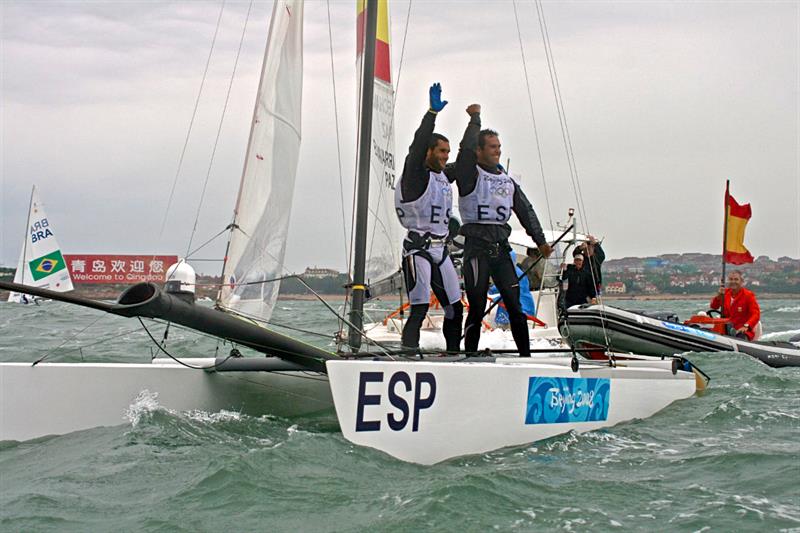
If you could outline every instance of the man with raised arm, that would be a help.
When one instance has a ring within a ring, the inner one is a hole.
[[[402,347],[415,349],[419,347],[420,328],[428,311],[431,289],[445,311],[443,330],[448,352],[459,350],[463,312],[459,280],[446,245],[449,224],[452,211],[452,196],[451,181],[444,173],[450,150],[448,138],[434,132],[436,116],[448,102],[441,100],[441,86],[436,82],[429,90],[430,106],[416,132],[405,161],[402,175],[395,188],[395,206],[400,222],[408,231],[403,243],[403,271],[410,304],[410,314],[402,333]]]
[[[587,266],[595,284],[597,294],[600,295],[602,288],[602,271],[601,266],[605,259],[605,253],[600,242],[593,235],[587,235],[588,240],[577,247],[586,259]]]
[[[508,242],[511,230],[508,222],[513,212],[544,256],[548,258],[553,251],[546,241],[538,219],[530,203],[518,184],[511,179],[500,164],[501,146],[498,133],[492,130],[481,130],[480,105],[472,104],[466,110],[470,120],[464,134],[454,169],[455,179],[459,192],[459,209],[462,219],[461,234],[465,236],[464,256],[462,270],[469,308],[465,329],[465,351],[476,351],[478,347],[490,276],[498,289],[508,312],[512,334],[521,357],[530,357],[529,335],[525,315],[521,308],[519,282],[509,252],[511,248]]]
[[[744,274],[738,270],[732,270],[727,277],[728,288],[720,287],[718,294],[711,300],[710,305],[711,309],[717,309],[721,308],[724,316],[731,319],[732,335],[749,340],[753,340],[755,336],[755,329],[760,320],[760,308],[754,293],[744,287]]]

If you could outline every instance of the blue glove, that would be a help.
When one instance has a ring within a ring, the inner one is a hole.
[[[444,108],[448,101],[441,101],[441,85],[437,82],[432,85],[429,90],[430,104],[430,109],[435,112],[440,112]]]

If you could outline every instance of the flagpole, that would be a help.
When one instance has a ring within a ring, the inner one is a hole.
[[[725,258],[727,249],[727,231],[728,221],[729,191],[729,180],[726,180],[726,187],[724,199],[724,210],[723,237],[722,260],[721,286],[725,288],[726,270],[726,262]],[[723,290],[722,298],[721,315],[724,319],[724,311],[725,295]]]

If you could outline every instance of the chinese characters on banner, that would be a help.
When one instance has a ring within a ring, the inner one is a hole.
[[[63,255],[73,282],[87,284],[123,284],[143,282],[164,283],[166,270],[178,261],[177,255]]]

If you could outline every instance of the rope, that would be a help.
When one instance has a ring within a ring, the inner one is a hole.
[[[586,229],[586,233],[589,233],[589,224],[581,189],[566,117],[566,113],[558,79],[555,62],[551,47],[550,40],[541,0],[534,0],[537,11],[540,29],[542,35],[545,54],[551,81],[551,85],[554,93],[562,136],[570,172],[570,176],[577,205]]]
[[[311,330],[308,330],[276,322],[271,319],[269,321],[254,315],[230,308],[221,307],[219,308],[245,318],[257,324],[267,324],[308,334],[322,337],[328,339],[330,339],[333,335],[327,333],[323,333]]]
[[[195,119],[209,68],[220,26],[226,0],[223,0],[218,17],[211,45],[195,103],[183,147],[179,159],[178,165],[172,185],[159,234],[159,239],[163,236],[163,232],[165,228],[180,173]]]
[[[343,242],[346,264],[349,272],[350,266],[350,260],[347,243],[347,228],[344,199],[344,190],[342,164],[340,135],[338,111],[338,104],[336,88],[334,62],[334,56],[332,38],[332,27],[330,11],[330,0],[326,0],[330,57],[331,63],[331,77],[333,98],[335,125],[339,183],[343,234]]]
[[[550,224],[550,228],[554,228],[553,220],[544,168],[539,136],[538,131],[531,88],[524,49],[520,26],[516,0],[514,0],[513,5],[521,57],[526,85],[530,111],[538,157],[543,189],[545,195],[548,218]]]
[[[137,317],[142,327],[153,342],[158,348],[162,352],[175,362],[187,368],[198,370],[206,370],[213,369],[223,364],[233,356],[229,354],[219,365],[215,364],[207,367],[202,367],[191,365],[182,361],[168,352],[153,336],[145,325],[141,317]]]
[[[194,254],[199,251],[229,230],[227,226],[226,228],[221,231],[206,241],[197,248],[187,253],[186,260],[188,260]],[[217,259],[213,261],[218,261]]]
[[[295,274],[291,274],[277,279],[254,282],[251,284],[259,284],[271,281],[278,281],[281,279],[295,278],[308,290],[340,321],[349,327],[351,327],[369,341],[385,351],[388,349],[376,341],[370,340],[364,330],[356,327],[348,320],[337,312],[331,305],[326,302],[322,296],[311,287],[300,275]],[[219,308],[224,310],[254,321],[268,324],[270,322],[259,317],[242,312],[238,310],[218,305]],[[318,332],[310,332],[308,333],[313,333],[317,335],[323,335]],[[324,335],[326,338],[330,335]]]
[[[553,54],[543,7],[541,0],[532,0],[536,9],[552,88],[556,105],[563,142],[568,164],[570,177],[578,211],[583,221],[585,233],[590,234],[588,217],[583,197],[572,143],[567,121],[565,106],[558,79],[555,58]],[[600,304],[601,314],[604,318],[601,322],[606,345],[608,346],[609,339],[605,324],[605,315],[602,296],[598,294],[597,298]],[[514,10],[516,19],[521,51],[523,55],[523,67],[525,62],[517,10],[514,0]],[[593,284],[597,287],[597,277],[591,261],[587,256]],[[533,114],[532,99],[531,101],[531,113]],[[527,69],[525,69],[527,83]],[[530,87],[528,90],[530,99]]]
[[[85,327],[75,334],[68,338],[64,340],[61,344],[54,348],[50,350],[38,359],[33,362],[31,366],[35,366],[67,343],[76,338],[95,324],[103,318],[105,317],[105,315],[101,315],[94,320]]]
[[[189,254],[194,236],[196,232],[199,219],[211,172],[223,125],[238,64],[242,49],[247,26],[250,16],[253,4],[253,0],[251,0],[249,4],[240,40],[235,59],[233,70],[230,79],[228,88],[213,147],[212,152],[197,209],[194,223],[187,248],[187,255]]]

